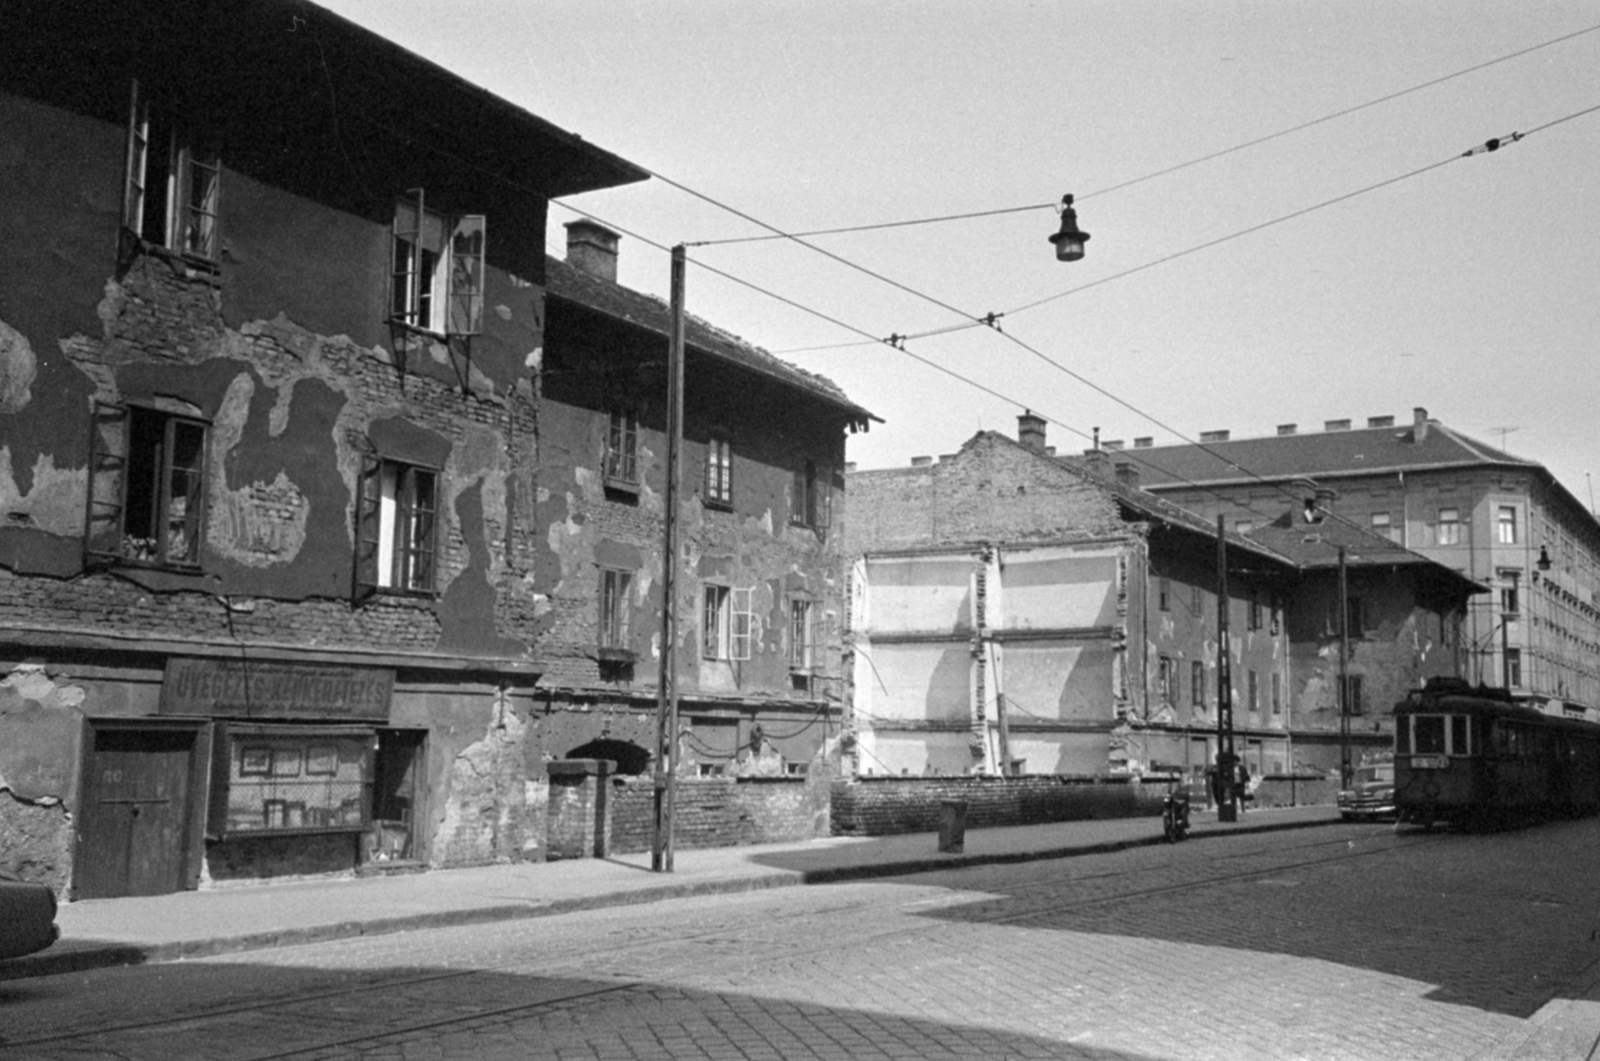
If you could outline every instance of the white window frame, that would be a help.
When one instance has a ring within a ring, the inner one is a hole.
[[[810,673],[815,664],[815,609],[813,601],[806,599],[791,599],[789,621],[790,631],[790,669],[794,672]]]
[[[636,487],[640,481],[638,466],[638,437],[639,431],[637,410],[631,404],[617,403],[612,405],[608,413],[607,432],[603,462],[603,475],[607,484],[623,484]]]
[[[707,660],[743,662],[750,659],[757,632],[756,620],[752,610],[753,589],[706,583],[702,595],[702,657]]]
[[[1499,505],[1496,511],[1496,535],[1498,544],[1517,544],[1519,537],[1518,529],[1519,519],[1519,514],[1515,505]]]
[[[370,455],[364,463],[360,485],[355,583],[358,597],[371,593],[432,595],[436,594],[441,522],[438,501],[441,474],[437,468]]]
[[[731,442],[727,434],[718,432],[710,434],[706,450],[706,466],[703,497],[706,504],[721,507],[730,507],[733,501],[732,456]]]
[[[1461,544],[1461,528],[1460,509],[1456,507],[1442,507],[1437,510],[1436,525],[1436,545],[1443,546]],[[1449,514],[1448,520],[1445,514]]]
[[[598,648],[631,650],[630,629],[631,603],[633,572],[616,568],[602,568],[600,574]]]
[[[449,216],[426,208],[423,189],[412,189],[406,197],[397,199],[392,227],[389,313],[392,321],[415,331],[444,336],[476,335],[482,332],[485,268],[486,218],[482,215]]]

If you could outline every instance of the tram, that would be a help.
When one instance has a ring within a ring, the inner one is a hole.
[[[1591,814],[1600,811],[1600,724],[1549,715],[1514,700],[1506,689],[1470,685],[1461,679],[1433,679],[1395,707],[1395,800],[1399,823],[1431,827],[1440,822],[1482,827],[1544,817]]]

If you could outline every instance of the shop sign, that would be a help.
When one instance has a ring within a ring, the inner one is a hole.
[[[159,713],[174,715],[198,715],[237,718],[283,718],[386,721],[388,717],[395,673],[393,669],[289,662],[172,657],[167,662]]]

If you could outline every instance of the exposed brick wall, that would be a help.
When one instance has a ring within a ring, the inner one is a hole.
[[[850,521],[847,530],[847,553],[852,555],[912,546],[969,541],[1016,541],[1118,534],[1127,532],[1111,493],[1061,465],[1040,459],[1000,435],[985,431],[966,443],[957,459],[922,468],[859,472],[849,475]]]
[[[825,781],[786,777],[782,778],[702,778],[678,780],[675,787],[673,840],[675,848],[693,849],[808,840],[827,835],[829,787]],[[617,778],[613,783],[611,851],[618,854],[651,850],[654,824],[654,787],[649,778]]]
[[[1159,814],[1167,786],[1047,775],[1013,778],[989,777],[865,778],[854,781],[834,781],[831,787],[832,832],[836,835],[885,835],[938,830],[942,800],[961,800],[967,803],[966,824],[969,828],[1034,824],[1063,821],[1151,816]]]

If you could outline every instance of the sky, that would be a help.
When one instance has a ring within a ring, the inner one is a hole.
[[[552,203],[547,248],[560,257],[577,210],[623,232],[619,280],[665,298],[671,244],[689,244],[688,311],[833,382],[884,421],[849,439],[848,459],[864,469],[954,452],[980,429],[1013,435],[1025,408],[1048,418],[1049,443],[1066,453],[1088,448],[1091,439],[1179,443],[1222,429],[1236,439],[1387,415],[1407,424],[1418,406],[1449,427],[1543,464],[1591,508],[1600,458],[1600,89],[1600,9],[1591,2],[1504,0],[1217,0],[325,0],[323,5],[656,175],[650,181]],[[1058,263],[1048,241],[1066,193],[1091,237],[1083,261]],[[971,214],[970,218],[805,238],[823,254],[789,240],[721,241]],[[1524,138],[1467,158],[1463,152],[1519,131]]]

